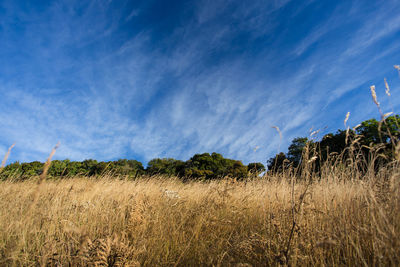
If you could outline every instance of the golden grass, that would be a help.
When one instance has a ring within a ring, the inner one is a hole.
[[[16,144],[12,144],[9,148],[2,161],[0,167],[0,173],[4,167],[9,156],[12,149],[15,145]]]
[[[379,109],[380,107],[380,103],[378,102],[375,88],[375,85],[371,85],[373,86],[370,86],[371,94],[374,102]]]
[[[291,184],[287,176],[270,176],[263,179],[244,182],[225,180],[206,183],[197,182],[183,183],[176,179],[157,177],[128,181],[104,177],[100,179],[78,178],[52,181],[46,180],[39,186],[33,180],[18,183],[0,182],[0,265],[29,266],[193,266],[201,265],[216,266],[271,266],[286,264],[294,266],[313,265],[331,266],[338,265],[358,266],[373,265],[387,266],[400,264],[400,174],[397,167],[386,170],[373,179],[352,181],[340,178],[346,175],[346,171],[330,173],[323,181],[315,181],[305,190],[307,184],[300,182]],[[288,239],[294,222],[292,240]],[[38,197],[34,206],[30,205],[38,193]]]

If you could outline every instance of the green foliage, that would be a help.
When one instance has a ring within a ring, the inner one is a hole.
[[[2,171],[0,173],[0,179],[3,180],[10,178],[18,178],[22,177],[23,171],[19,162],[15,162],[4,167]]]
[[[303,150],[307,143],[309,141],[307,137],[302,137],[300,138],[296,138],[292,140],[292,144],[289,146],[288,151],[287,157],[292,163],[293,161],[294,166],[298,166],[300,164],[302,156]]]
[[[336,134],[334,134],[330,133],[325,135],[320,142],[320,145],[321,149],[325,149],[323,150],[329,153],[334,152],[341,153],[346,147],[346,131],[342,130],[338,130]]]
[[[146,173],[149,175],[153,175],[160,174],[170,176],[177,176],[181,174],[185,166],[185,164],[183,161],[177,160],[170,158],[156,158],[148,162],[148,167],[147,165]]]
[[[52,160],[50,167],[48,171],[48,175],[54,177],[60,177],[64,176],[68,174],[67,171],[68,171],[67,167],[68,167],[69,160],[64,160],[62,161],[58,160],[54,160],[53,162]]]
[[[21,164],[21,168],[23,173],[23,177],[26,178],[34,176],[37,176],[41,174],[43,170],[43,166],[44,164],[38,161],[33,161],[35,162],[27,163],[23,163]]]
[[[316,142],[311,141],[304,137],[294,139],[288,149],[287,155],[281,152],[274,157],[268,160],[268,169],[277,171],[282,170],[286,162],[290,162],[295,168],[301,164],[301,160],[304,156],[304,149],[307,144],[316,149],[318,157],[315,162],[317,170],[323,162],[328,159],[330,155],[334,152],[340,155],[345,159],[351,156],[351,152],[356,144],[366,161],[370,160],[368,156],[369,150],[379,144],[382,148],[382,156],[377,163],[384,164],[389,162],[394,159],[394,155],[395,145],[399,143],[400,139],[400,115],[388,116],[384,121],[380,122],[375,119],[367,120],[363,122],[354,130],[338,130],[335,134],[331,133],[325,135],[320,141]],[[311,158],[311,155],[307,155],[307,158]],[[353,140],[357,140],[354,144]]]
[[[243,165],[244,164],[240,161],[235,160],[234,162],[233,160],[233,165],[230,166],[228,170],[228,176],[241,179],[246,178],[248,174],[248,171],[247,166]]]
[[[362,122],[360,127],[356,128],[357,134],[364,136],[362,140],[364,145],[384,143],[385,144],[389,144],[395,141],[399,141],[400,132],[399,134],[400,116],[398,115],[387,117],[384,122],[380,122],[375,119],[372,119]]]
[[[293,139],[291,145],[289,146],[287,155],[282,152],[278,153],[275,157],[271,158],[267,161],[268,169],[271,170],[278,172],[281,171],[289,165],[289,162],[293,167],[297,167],[300,165],[303,154],[303,151],[307,143],[313,143],[306,137],[299,137]]]
[[[98,168],[97,173],[95,174],[100,174],[106,170],[110,170],[112,174],[122,175],[131,177],[133,178],[144,174],[144,168],[141,162],[135,160],[119,159],[119,160],[111,162],[106,165],[102,162],[102,168]]]
[[[247,176],[249,168],[240,161],[224,158],[221,154],[215,153],[205,153],[203,154],[197,154],[187,161],[176,160],[171,158],[157,158],[149,161],[148,166],[145,170],[141,162],[134,160],[120,159],[116,161],[104,162],[99,162],[92,159],[88,159],[81,162],[67,160],[54,160],[51,164],[48,173],[48,177],[71,177],[79,175],[86,176],[100,176],[106,174],[135,178],[145,174],[150,175],[163,174],[161,175],[184,177],[206,179],[214,179],[229,176],[233,178],[243,178]],[[10,177],[14,177],[23,179],[41,175],[44,164],[40,162],[36,161],[29,163],[21,163],[17,162],[6,166],[0,174],[0,179],[6,179]],[[264,166],[260,163],[253,163],[248,166],[260,173],[265,170]]]
[[[115,175],[121,175],[131,177],[136,177],[145,173],[144,168],[141,162],[134,160],[128,160],[124,159],[108,162],[100,162],[90,159],[79,162],[67,160],[56,160],[52,161],[48,172],[48,177],[72,177],[77,175],[90,176],[94,176],[101,175],[105,173],[109,173]],[[37,161],[27,163],[21,163],[17,162],[7,165],[0,174],[0,179],[6,179],[12,177],[20,179],[24,179],[39,175],[42,173],[44,164]]]
[[[209,153],[197,154],[195,155],[185,163],[185,167],[183,173],[184,177],[208,179],[212,179],[221,178],[227,176],[235,178],[243,178],[247,176],[247,167],[240,161],[225,158],[220,154],[214,152],[210,155]]]
[[[271,158],[267,161],[267,166],[268,170],[276,172],[279,172],[283,170],[286,165],[286,162],[289,162],[285,154],[286,153],[280,152],[275,157]]]
[[[258,175],[266,170],[264,165],[261,163],[257,162],[255,163],[249,163],[247,166],[247,168],[250,173]]]

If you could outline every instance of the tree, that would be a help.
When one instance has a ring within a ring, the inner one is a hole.
[[[38,161],[34,161],[34,162],[27,163],[23,163],[22,162],[21,167],[23,174],[23,178],[29,178],[33,176],[37,176],[41,174],[42,173],[44,164]]]
[[[304,148],[309,141],[307,137],[299,137],[294,139],[293,139],[291,144],[288,149],[287,159],[294,163],[294,167],[296,167],[300,164]]]
[[[261,163],[258,162],[254,163],[249,163],[247,166],[248,171],[251,173],[258,175],[263,172],[265,171],[265,166]]]
[[[61,160],[53,160],[48,171],[48,175],[53,177],[57,177],[66,176],[68,173],[67,168],[69,162],[71,162],[67,159],[68,160],[59,161]]]
[[[96,175],[96,168],[98,163],[97,160],[89,159],[82,161],[82,163],[81,168],[83,171],[85,175],[91,176]]]
[[[19,178],[22,176],[23,172],[21,166],[21,165],[17,160],[17,162],[10,164],[4,167],[2,171],[0,173],[0,178],[1,180],[5,180],[11,177],[15,178]]]
[[[277,171],[282,170],[285,166],[284,162],[288,161],[292,162],[294,167],[300,166],[302,157],[310,158],[315,155],[314,148],[318,153],[318,157],[314,162],[315,171],[320,170],[321,165],[327,160],[332,152],[340,154],[345,161],[351,157],[361,158],[364,160],[358,160],[360,170],[365,170],[371,159],[374,160],[376,169],[390,162],[395,159],[396,149],[400,141],[400,115],[393,115],[380,122],[375,119],[367,120],[361,123],[359,127],[354,130],[350,129],[346,130],[338,130],[335,134],[331,133],[325,135],[321,141],[313,142],[304,137],[294,139],[288,149],[287,156],[283,153],[278,153],[275,157],[268,160],[268,169]],[[380,157],[371,157],[370,149],[377,146]],[[304,155],[304,148],[309,144],[308,155]]]
[[[346,143],[346,134],[348,139],[347,142],[351,142],[352,139],[354,139],[355,132],[351,130],[349,130],[348,135],[345,130],[339,130],[334,134],[332,133],[326,134],[318,144],[320,148],[320,153],[323,160],[327,159],[330,153],[335,152],[339,154],[341,154],[345,149],[348,145]]]
[[[196,178],[211,179],[222,178],[226,176],[230,176],[233,178],[243,178],[247,176],[247,167],[240,161],[225,158],[220,154],[214,152],[210,155],[210,153],[196,154],[185,163],[184,171],[182,176]]]
[[[134,160],[120,159],[116,161],[114,161],[109,163],[109,168],[113,174],[135,177],[140,174],[140,175],[144,173],[144,168],[141,162]]]
[[[153,175],[160,174],[170,176],[177,176],[181,173],[183,169],[185,164],[183,161],[177,160],[170,158],[156,158],[148,162],[148,165],[146,169],[146,173],[149,175]]]
[[[283,171],[284,168],[288,165],[289,161],[286,156],[285,153],[281,152],[274,156],[276,157],[270,158],[267,162],[267,166],[268,170],[274,172],[278,172]]]
[[[232,178],[243,179],[247,177],[248,173],[248,171],[247,166],[243,165],[244,164],[240,161],[235,160],[235,161],[229,163],[231,164],[229,168],[228,169],[228,176],[231,176]]]
[[[360,127],[356,128],[356,133],[363,136],[362,140],[364,145],[377,144],[381,143],[386,144],[390,144],[393,142],[398,142],[399,140],[400,132],[399,134],[400,116],[398,115],[388,117],[382,122],[377,121],[376,119],[372,119],[362,122]]]

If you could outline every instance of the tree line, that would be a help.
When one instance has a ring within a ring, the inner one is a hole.
[[[343,162],[355,158],[360,159],[357,167],[366,168],[371,159],[371,151],[375,151],[379,157],[375,158],[377,168],[383,164],[387,164],[400,156],[400,115],[392,115],[380,121],[373,119],[367,120],[352,129],[339,130],[335,133],[325,134],[319,142],[311,137],[298,137],[292,140],[287,153],[280,152],[267,161],[268,172],[280,172],[289,167],[300,168],[304,160],[313,158],[316,171],[334,155],[340,156]],[[240,179],[251,176],[256,177],[266,170],[263,164],[258,162],[244,165],[241,161],[225,158],[220,153],[211,153],[196,154],[187,161],[183,161],[170,158],[156,158],[149,161],[146,168],[137,160],[122,159],[106,162],[90,159],[82,161],[58,160],[52,161],[48,173],[48,177],[99,176],[107,174],[135,178],[145,175],[150,176],[154,175],[175,176],[184,179],[201,179],[208,180],[229,177]],[[44,163],[37,161],[28,163],[17,162],[7,165],[0,173],[0,179],[4,180],[13,177],[17,179],[26,179],[42,174]]]
[[[107,174],[115,176],[123,176],[134,179],[141,176],[146,175],[150,176],[154,175],[175,176],[184,179],[202,179],[207,180],[225,177],[230,177],[240,179],[252,175],[256,176],[265,171],[265,166],[261,163],[251,163],[246,166],[241,161],[225,158],[220,154],[215,152],[211,154],[207,153],[200,154],[196,154],[187,161],[183,161],[170,158],[158,158],[150,160],[146,169],[142,163],[136,160],[121,159],[119,160],[106,162],[90,159],[82,161],[58,160],[52,161],[47,174],[50,177],[71,177],[79,175],[84,176],[101,176]],[[37,161],[28,163],[23,163],[17,162],[7,165],[0,174],[0,179],[4,180],[12,177],[23,180],[42,174],[44,163]]]
[[[379,121],[375,119],[370,119],[363,122],[352,129],[339,130],[335,133],[329,133],[323,136],[321,140],[317,141],[310,137],[298,137],[293,139],[289,147],[287,153],[280,152],[266,162],[269,172],[279,172],[290,167],[296,168],[300,167],[305,159],[309,160],[312,159],[315,164],[315,169],[317,172],[322,165],[331,159],[340,157],[340,159],[343,164],[356,162],[357,168],[364,169],[368,168],[369,164],[373,159],[376,169],[395,160],[400,160],[400,115],[392,115]]]

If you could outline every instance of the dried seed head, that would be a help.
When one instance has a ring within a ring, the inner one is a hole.
[[[391,96],[390,93],[390,89],[388,84],[386,78],[384,78],[384,81],[386,89],[385,91],[388,96],[390,97]]]
[[[349,136],[349,127],[347,127],[346,132],[345,140],[345,144],[347,145]]]
[[[49,168],[51,164],[52,157],[53,157],[57,149],[60,145],[60,142],[58,142],[52,150],[47,160],[44,165],[42,174],[39,177],[38,184],[39,184],[45,179]]]
[[[345,127],[346,125],[350,115],[350,112],[347,112],[344,122]]]
[[[276,130],[279,134],[281,141],[282,139],[282,135],[280,130],[279,127],[275,126],[271,126],[271,128],[277,129]]]
[[[372,97],[375,104],[379,107],[380,107],[380,105],[377,99],[375,88],[375,87],[373,84],[371,87],[370,85],[371,93]]]
[[[360,124],[359,124],[354,127],[353,128],[354,131],[362,125]]]
[[[398,70],[399,74],[400,77],[400,65],[394,65],[394,68]]]
[[[321,130],[318,130],[311,132],[310,136],[312,137],[313,136],[319,133],[320,131]]]
[[[310,160],[307,161],[307,163],[311,163],[315,161],[317,158],[317,156],[313,156]]]
[[[383,116],[383,120],[392,115],[394,113],[392,112],[387,112],[389,113],[385,113]]]
[[[13,147],[16,145],[14,144],[12,144],[9,148],[5,156],[4,157],[2,162],[0,166],[0,170],[4,167],[7,160]]]

